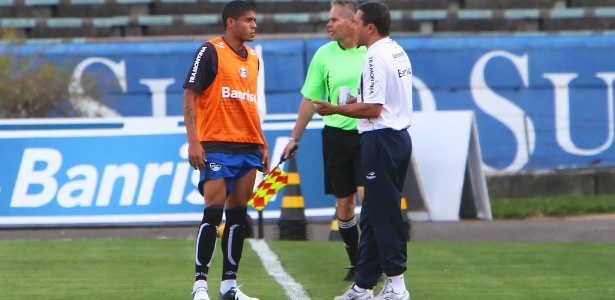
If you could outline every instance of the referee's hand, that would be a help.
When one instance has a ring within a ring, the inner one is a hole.
[[[297,139],[293,139],[291,138],[287,144],[280,158],[280,161],[283,161],[294,156],[297,153],[299,145],[299,141]]]

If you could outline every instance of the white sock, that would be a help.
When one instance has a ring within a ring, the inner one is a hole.
[[[352,289],[356,291],[356,292],[363,293],[366,289],[358,287],[356,284],[353,284]]]
[[[221,282],[220,289],[220,293],[223,294],[227,292],[232,288],[237,287],[237,285],[236,280],[224,280]]]
[[[208,284],[207,281],[203,280],[198,280],[194,282],[193,289],[193,293],[199,288],[204,287],[206,289],[208,288]]]
[[[394,293],[397,294],[403,294],[406,290],[405,282],[404,279],[403,274],[395,276],[389,277],[389,283],[392,288]]]

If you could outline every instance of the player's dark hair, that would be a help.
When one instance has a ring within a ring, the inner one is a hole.
[[[222,19],[225,30],[227,26],[227,18],[231,18],[236,20],[248,11],[256,11],[253,5],[246,1],[240,0],[235,0],[228,3],[224,8],[222,14]]]
[[[352,18],[358,10],[360,6],[357,0],[332,0],[331,3],[331,7],[335,6],[333,5],[338,5],[342,6],[342,10],[341,15],[346,18]]]
[[[360,9],[363,13],[361,18],[364,25],[373,24],[376,28],[378,32],[379,36],[390,36],[390,27],[391,19],[390,12],[388,7],[385,3],[381,2],[368,2],[361,5]]]

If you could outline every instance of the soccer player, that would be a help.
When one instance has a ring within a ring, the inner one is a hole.
[[[225,29],[224,35],[207,41],[197,50],[184,83],[183,109],[189,147],[188,156],[191,166],[200,171],[199,190],[204,197],[205,208],[196,240],[196,253],[195,260],[196,276],[193,288],[193,300],[209,300],[207,279],[209,268],[217,241],[218,229],[224,212],[226,221],[222,237],[223,269],[219,300],[255,300],[239,290],[236,279],[244,243],[248,199],[253,189],[257,169],[266,173],[269,169],[268,147],[260,124],[257,103],[257,78],[259,62],[256,52],[243,43],[254,40],[256,27],[256,13],[254,7],[246,1],[230,1],[221,13]]]
[[[294,155],[293,147],[298,147],[300,139],[307,125],[313,116],[314,110],[311,104],[311,100],[322,100],[325,96],[327,101],[334,104],[338,104],[339,87],[349,87],[356,92],[362,64],[367,48],[358,46],[355,32],[352,27],[352,19],[359,6],[358,2],[354,0],[332,0],[327,27],[332,41],[320,47],[312,58],[301,93],[303,97],[301,101],[298,117],[283,155],[287,157]],[[360,202],[363,200],[363,180],[360,170],[360,137],[357,130],[355,119],[346,117],[342,115],[333,115],[324,117],[325,126],[322,132],[325,190],[325,194],[333,194],[336,199],[338,228],[348,255],[350,266],[344,280],[353,282],[355,278],[358,259],[358,248],[359,232],[355,216],[356,198],[356,193]]]
[[[358,129],[361,134],[362,168],[365,179],[365,196],[361,210],[358,272],[356,280],[344,294],[334,300],[372,299],[373,289],[383,271],[389,278],[379,295],[373,299],[410,300],[410,295],[406,288],[403,275],[407,268],[407,241],[405,227],[401,212],[400,202],[405,175],[409,165],[412,148],[411,140],[407,130],[411,124],[412,102],[412,71],[410,61],[404,50],[389,37],[390,23],[391,19],[388,7],[383,2],[368,2],[361,5],[354,18],[359,45],[364,45],[368,48],[359,85],[359,92],[355,103],[339,106],[335,106],[326,101],[313,101],[316,112],[322,115],[342,114],[351,117],[358,118]]]

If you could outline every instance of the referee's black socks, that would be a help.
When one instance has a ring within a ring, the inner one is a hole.
[[[351,219],[345,220],[337,219],[338,224],[339,232],[345,245],[346,251],[347,251],[351,266],[356,266],[358,262],[358,250],[359,232],[356,218],[354,215]]]

